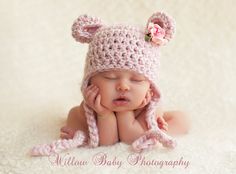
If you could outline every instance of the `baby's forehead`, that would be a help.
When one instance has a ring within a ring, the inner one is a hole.
[[[108,70],[106,71],[100,72],[101,76],[103,74],[107,74],[122,75],[137,76],[142,77],[146,77],[142,74],[138,73],[134,71],[124,70]]]

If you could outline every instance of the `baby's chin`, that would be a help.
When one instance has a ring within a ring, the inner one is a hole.
[[[134,111],[138,109],[144,108],[146,105],[145,106],[141,106],[141,103],[134,102],[136,103],[130,102],[115,102],[115,103],[111,101],[110,103],[104,102],[104,105],[103,102],[101,102],[104,107],[113,112],[119,112],[130,111]]]
[[[120,106],[118,107],[108,107],[108,109],[114,112],[119,112],[130,111],[134,111],[138,109],[140,109],[136,106],[132,106],[134,107],[128,106]]]

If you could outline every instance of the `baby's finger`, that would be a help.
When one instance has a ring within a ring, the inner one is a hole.
[[[160,122],[163,124],[167,124],[167,123],[164,119],[163,117],[159,117]]]
[[[158,124],[161,124],[162,122],[162,121],[159,116],[157,119]]]
[[[147,98],[146,96],[148,103],[150,101],[152,96],[151,95],[148,91],[147,96]]]
[[[143,107],[148,103],[149,103],[149,102],[151,98],[149,94],[146,94],[146,95],[141,104],[138,108],[142,108]]]
[[[86,98],[91,95],[96,88],[96,86],[92,85],[94,86],[92,86],[87,89],[86,88],[85,95]]]
[[[63,139],[68,139],[67,136],[68,135],[64,133],[60,133],[60,138]]]
[[[166,131],[168,131],[168,126],[164,125],[163,124],[161,128]]]
[[[60,139],[66,139],[66,136],[65,138],[64,134],[61,133],[60,135]]]
[[[98,93],[99,88],[98,90],[98,88],[93,88],[90,93],[86,96],[86,102],[90,104],[90,105],[94,105],[95,99]]]
[[[92,85],[90,85],[86,87],[85,92],[89,90],[94,86]]]
[[[60,129],[60,130],[62,133],[71,134],[74,132],[73,129],[72,129],[67,126],[65,126]]]
[[[88,86],[85,90],[85,95],[84,93],[85,97],[91,89],[92,89],[94,85],[92,85]]]
[[[168,129],[168,125],[160,123],[158,123],[158,127],[161,129],[166,130]]]
[[[98,88],[93,88],[89,94],[88,96],[87,94],[87,99],[91,101],[94,101],[98,93]]]
[[[142,103],[142,107],[146,105],[147,103],[147,98],[144,98],[143,102]]]
[[[98,110],[102,109],[101,108],[101,96],[102,95],[98,94],[95,100],[95,108]]]
[[[65,133],[61,133],[60,136],[61,139],[72,139],[73,137],[73,136]]]

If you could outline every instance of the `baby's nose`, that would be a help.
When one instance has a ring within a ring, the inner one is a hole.
[[[129,91],[130,89],[130,87],[128,83],[123,81],[122,81],[118,83],[116,87],[116,90],[119,91]]]

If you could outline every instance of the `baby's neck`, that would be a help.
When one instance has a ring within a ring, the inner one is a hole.
[[[146,107],[142,107],[144,108],[140,108],[136,110],[134,110],[134,112],[135,118],[142,114],[144,111],[145,113]]]
[[[127,113],[127,112],[131,113],[132,112],[133,113],[135,118],[142,114],[146,111],[146,107],[142,107],[144,108],[134,109],[136,110],[127,111],[115,112],[115,114],[118,113]]]

